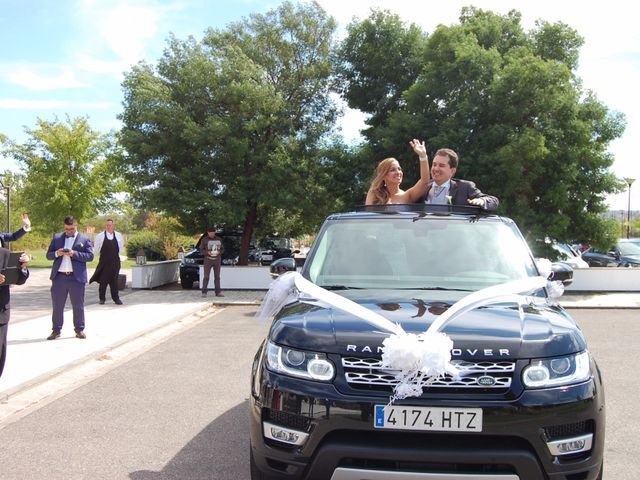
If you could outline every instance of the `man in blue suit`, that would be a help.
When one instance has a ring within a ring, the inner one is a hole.
[[[51,293],[53,310],[52,317],[52,332],[47,339],[52,340],[59,338],[63,323],[63,317],[67,296],[71,298],[75,334],[77,338],[83,339],[87,338],[84,332],[85,324],[84,309],[85,287],[88,281],[86,263],[92,261],[94,257],[93,249],[90,239],[77,231],[77,221],[73,216],[69,216],[64,219],[64,232],[54,235],[47,252],[47,258],[54,261],[50,277],[52,282]]]

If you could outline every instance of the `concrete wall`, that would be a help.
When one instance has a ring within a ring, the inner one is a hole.
[[[273,279],[271,277],[269,273],[269,267],[245,266],[221,266],[221,286],[222,290],[228,289],[235,290],[267,290]],[[215,286],[214,283],[213,270],[211,270],[208,289],[213,290]],[[199,281],[202,282],[203,276],[203,267],[201,266],[199,272]]]
[[[573,284],[566,288],[567,291],[584,292],[640,292],[640,268],[606,267],[594,267],[583,269],[574,269]]]
[[[604,267],[598,268],[574,269],[574,280],[572,285],[565,289],[570,292],[640,292],[640,268],[621,268]],[[246,266],[221,266],[221,289],[267,290],[273,279],[269,276],[269,267]],[[209,289],[214,289],[213,272],[210,274]],[[200,271],[200,280],[202,279],[203,271],[201,266]]]
[[[165,284],[174,283],[179,281],[179,272],[180,260],[167,260],[169,261],[155,262],[134,266],[131,268],[132,274],[132,280],[131,287],[141,289],[151,289]]]

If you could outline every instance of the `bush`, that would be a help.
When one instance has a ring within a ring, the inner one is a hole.
[[[134,234],[129,237],[126,248],[127,256],[131,258],[135,258],[137,253],[140,248],[144,249],[148,261],[153,261],[166,260],[163,243],[160,237],[156,232],[150,231],[142,231]]]

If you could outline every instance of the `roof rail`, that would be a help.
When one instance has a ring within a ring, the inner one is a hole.
[[[391,214],[403,212],[442,214],[479,215],[491,215],[491,212],[481,207],[469,205],[452,205],[436,204],[414,203],[412,204],[389,204],[361,205],[356,207],[356,212],[366,212],[389,213]]]

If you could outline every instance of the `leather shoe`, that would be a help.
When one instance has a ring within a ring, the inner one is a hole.
[[[124,303],[119,299],[115,300],[114,299],[114,303],[117,305],[121,305]]]
[[[105,304],[105,300],[104,299],[100,299],[99,302],[100,306],[101,305]]]
[[[82,331],[76,331],[75,336],[80,339],[86,339],[86,334]]]
[[[221,292],[217,292],[216,295],[218,297],[224,297],[225,295]]]
[[[56,339],[60,337],[60,333],[58,332],[52,331],[52,332],[47,338],[47,340],[52,340]]]

